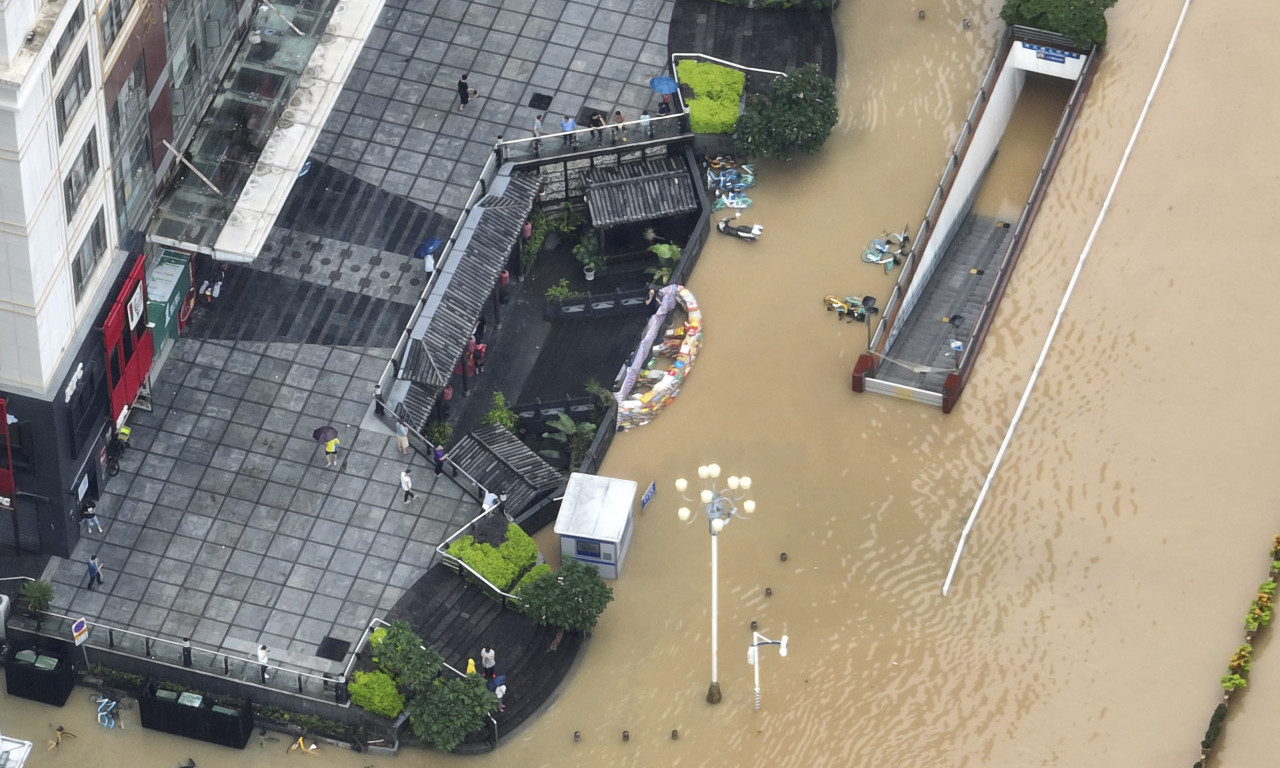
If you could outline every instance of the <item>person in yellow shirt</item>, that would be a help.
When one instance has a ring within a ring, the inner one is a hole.
[[[326,466],[328,467],[337,465],[336,453],[339,440],[336,436],[325,443]]]

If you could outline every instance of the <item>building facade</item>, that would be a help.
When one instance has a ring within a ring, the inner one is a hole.
[[[106,445],[133,405],[145,402],[150,371],[157,349],[147,310],[147,262],[143,253],[146,229],[179,164],[169,146],[182,147],[190,140],[248,26],[254,0],[0,0],[0,545],[67,556],[79,537],[79,510],[105,487]]]

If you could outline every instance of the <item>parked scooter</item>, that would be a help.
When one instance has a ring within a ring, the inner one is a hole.
[[[225,267],[215,262],[210,270],[206,271],[200,289],[200,294],[203,295],[207,303],[212,302],[213,299],[220,297],[223,282],[226,276],[226,272]]]
[[[838,319],[847,319],[851,321],[863,322],[867,320],[868,315],[877,314],[879,310],[876,297],[871,296],[855,297],[847,296],[842,299],[834,295],[829,295],[823,298],[827,311],[835,311]]]
[[[738,219],[742,214],[738,212],[731,217],[726,216],[718,221],[717,228],[721,233],[730,236],[749,241],[755,241],[759,240],[763,233],[763,229],[762,225],[754,224],[750,226],[730,224],[730,221]]]

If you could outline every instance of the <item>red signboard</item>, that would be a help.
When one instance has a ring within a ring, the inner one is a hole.
[[[146,313],[140,309],[146,307],[145,276],[145,259],[139,255],[103,326],[107,373],[113,421],[118,420],[124,409],[133,403],[149,372],[154,350]]]

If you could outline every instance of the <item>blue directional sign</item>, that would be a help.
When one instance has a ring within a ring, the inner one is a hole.
[[[641,506],[643,510],[656,493],[656,482],[651,482],[650,486],[646,490],[641,499]]]

